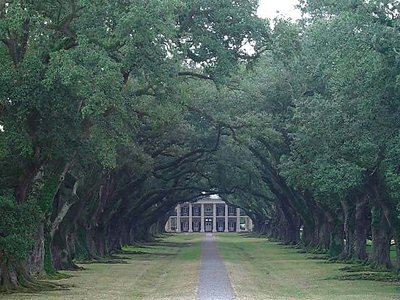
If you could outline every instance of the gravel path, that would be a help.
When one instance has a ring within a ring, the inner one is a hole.
[[[214,236],[210,233],[207,233],[202,241],[201,258],[201,262],[199,278],[198,300],[229,300],[234,299],[234,293],[225,267],[218,253]]]

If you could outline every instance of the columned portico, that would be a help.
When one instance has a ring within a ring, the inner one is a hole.
[[[240,208],[237,208],[236,211],[236,232],[240,232],[241,231],[240,224]]]
[[[216,213],[216,203],[213,203],[213,222],[212,226],[213,226],[212,232],[217,232],[217,228]]]
[[[177,211],[176,226],[176,232],[181,232],[181,217],[180,219],[181,213],[181,206],[179,203],[177,206]]]
[[[204,219],[204,205],[205,204],[201,203],[201,227],[200,232],[205,232]]]
[[[228,220],[229,220],[228,215],[228,205],[225,204],[224,220],[224,232],[229,232],[228,227],[228,223],[229,225]]]
[[[219,196],[213,196],[211,197],[205,197],[195,202],[187,202],[179,204],[176,207],[175,213],[170,216],[165,226],[165,230],[168,232],[221,232],[231,232],[252,231],[252,220],[247,216],[241,216],[241,210],[233,206],[226,204]]]
[[[188,230],[189,232],[193,232],[193,218],[192,207],[192,203],[189,203],[189,227],[188,227],[189,229]]]

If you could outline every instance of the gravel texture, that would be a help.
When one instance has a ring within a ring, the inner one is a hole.
[[[207,232],[202,242],[201,255],[201,261],[199,279],[198,300],[229,300],[234,299],[234,293],[225,267],[218,253],[214,236],[210,233]]]

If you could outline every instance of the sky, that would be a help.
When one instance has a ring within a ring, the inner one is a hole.
[[[299,10],[295,9],[294,6],[298,4],[298,0],[260,0],[260,5],[258,10],[258,14],[260,17],[272,19],[279,15],[281,15],[292,18],[292,19],[296,19],[300,18],[300,14]]]

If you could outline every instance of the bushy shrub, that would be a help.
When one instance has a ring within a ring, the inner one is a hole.
[[[26,256],[26,255],[32,247],[34,242],[32,236],[37,227],[41,217],[41,211],[37,204],[33,201],[27,201],[21,204],[16,203],[13,196],[9,195],[4,196],[0,194],[0,250],[2,256],[11,260],[23,260]]]

